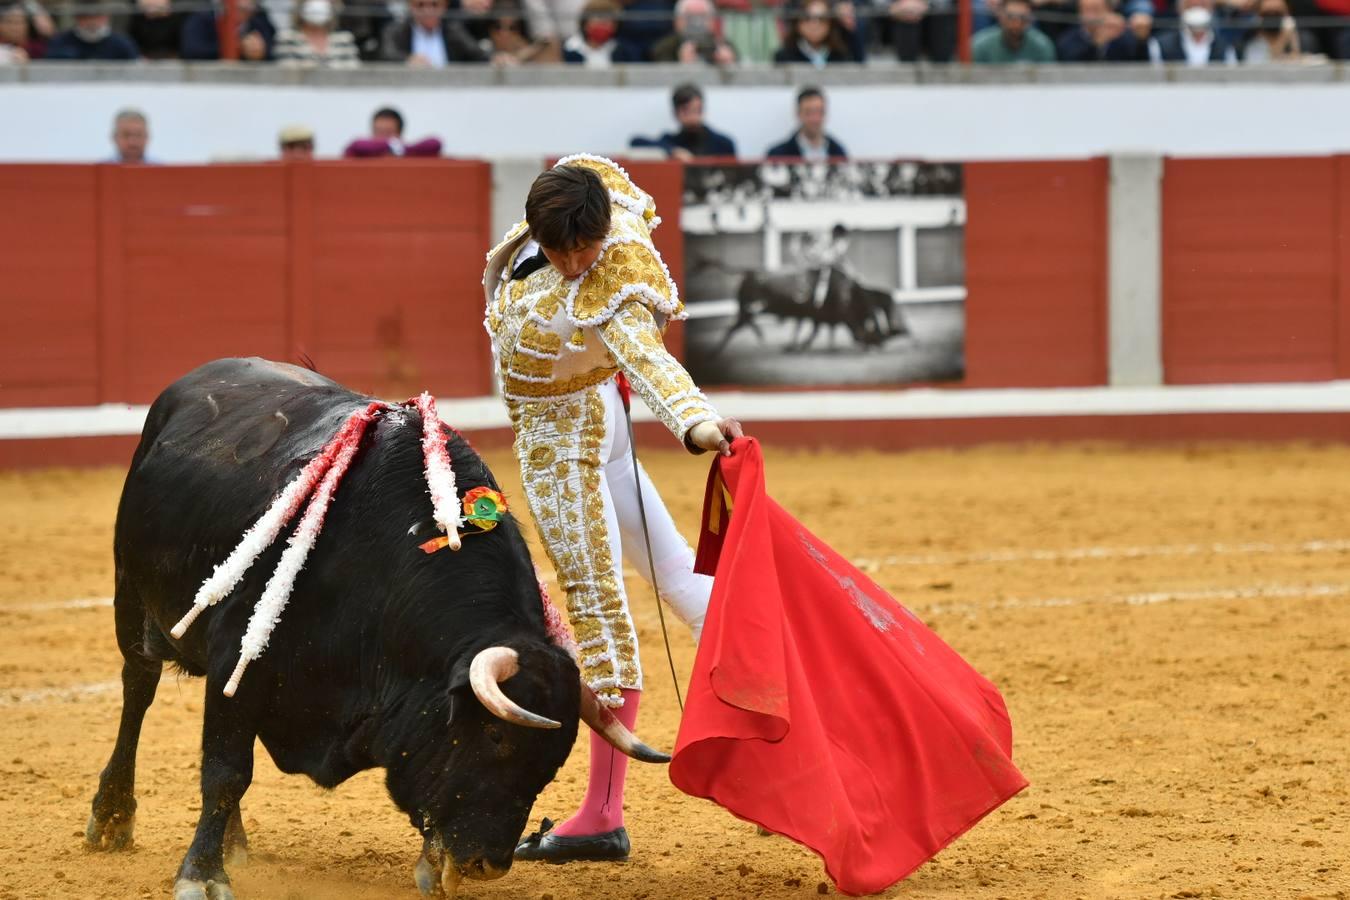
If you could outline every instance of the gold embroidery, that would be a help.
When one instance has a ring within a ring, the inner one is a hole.
[[[546,446],[536,446],[529,452],[529,461],[532,466],[536,468],[546,468],[554,462],[556,454],[553,448]]]
[[[528,382],[506,376],[503,381],[503,390],[509,397],[528,397],[535,398],[564,396],[597,386],[612,377],[615,370],[611,368],[581,374],[565,380],[546,383]]]
[[[659,259],[653,251],[638,242],[612,245],[583,281],[572,304],[572,316],[583,324],[597,320],[610,310],[622,292],[638,286],[658,296],[644,296],[670,315],[678,315],[682,308],[678,300],[675,288]]]
[[[717,419],[716,412],[697,389],[689,375],[665,349],[660,339],[655,319],[650,310],[640,302],[633,301],[626,304],[608,321],[598,329],[599,336],[628,377],[633,389],[665,425],[680,438],[697,423]]]

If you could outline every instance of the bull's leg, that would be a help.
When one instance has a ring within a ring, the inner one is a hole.
[[[203,733],[201,777],[202,810],[194,837],[180,868],[175,886],[174,900],[234,900],[224,862],[227,834],[233,821],[242,835],[242,825],[239,821],[239,803],[251,782],[255,734],[252,699],[246,685],[231,699],[220,693],[226,677],[213,672],[207,678]]]
[[[114,604],[117,641],[124,660],[122,670],[123,704],[117,739],[108,763],[102,772],[85,833],[87,845],[94,850],[122,850],[130,848],[134,841],[134,822],[137,803],[134,790],[136,754],[144,717],[155,696],[162,667],[160,660],[147,659],[140,654],[145,618],[144,607],[133,592],[119,584]]]

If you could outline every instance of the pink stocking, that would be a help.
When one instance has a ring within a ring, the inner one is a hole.
[[[589,836],[611,831],[623,825],[623,794],[629,758],[615,749],[599,735],[592,731],[590,742],[590,768],[586,795],[580,808],[572,817],[556,826],[553,831],[560,836]],[[624,706],[611,711],[631,731],[635,726],[641,691],[623,689]]]

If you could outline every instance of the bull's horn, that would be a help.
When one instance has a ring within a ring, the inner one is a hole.
[[[590,728],[618,750],[628,756],[643,762],[656,763],[670,763],[670,756],[652,748],[641,741],[600,702],[583,677],[580,694],[580,717]]]
[[[519,670],[519,661],[517,652],[509,647],[493,646],[484,649],[477,653],[471,663],[469,677],[471,687],[475,695],[485,708],[498,718],[524,727],[554,729],[561,727],[561,723],[526,710],[504,694],[499,683],[513,677]]]

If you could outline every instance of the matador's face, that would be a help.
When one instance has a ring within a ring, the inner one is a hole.
[[[585,273],[595,262],[600,254],[603,241],[596,240],[580,244],[571,250],[563,251],[542,247],[541,248],[549,263],[560,272],[565,279],[574,279]]]

